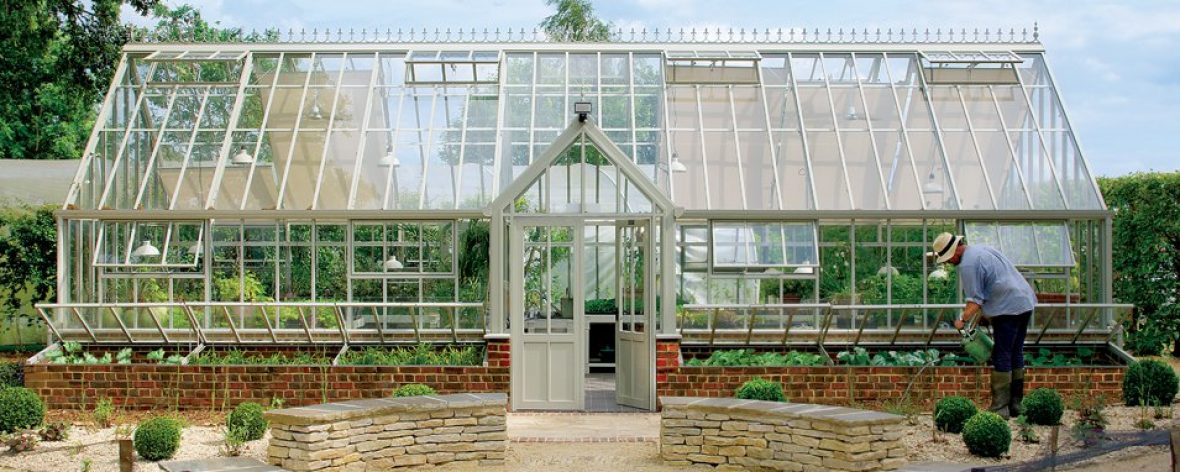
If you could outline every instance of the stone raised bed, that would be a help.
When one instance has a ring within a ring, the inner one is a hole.
[[[266,413],[272,436],[267,453],[269,463],[293,471],[375,471],[402,467],[453,462],[473,462],[482,466],[503,464],[507,446],[506,415],[507,396],[501,393],[465,394],[360,400],[275,410]]]
[[[687,467],[702,464],[788,471],[819,470],[860,471],[894,470],[905,464],[907,452],[901,440],[904,433],[903,416],[841,407],[718,398],[662,397],[660,456],[670,465]]]

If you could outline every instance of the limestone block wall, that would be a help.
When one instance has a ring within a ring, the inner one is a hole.
[[[500,393],[468,394],[358,400],[275,410],[266,413],[272,435],[268,450],[268,463],[293,471],[375,471],[395,468],[462,461],[486,465],[502,465],[507,448],[506,415],[507,395]]]
[[[736,466],[760,470],[809,471],[881,471],[897,469],[906,463],[907,452],[901,441],[904,418],[896,415],[841,407],[718,398],[662,397],[660,456],[670,465],[686,467],[704,464],[719,466]]]

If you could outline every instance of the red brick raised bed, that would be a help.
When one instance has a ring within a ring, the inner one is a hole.
[[[908,388],[911,401],[928,403],[949,395],[967,396],[981,403],[990,402],[989,367],[931,367],[923,370],[919,367],[861,367],[839,366],[813,367],[688,367],[679,364],[679,345],[674,341],[660,341],[657,347],[657,396],[730,397],[739,385],[756,376],[782,383],[786,395],[792,402],[829,404],[878,403],[901,398]],[[1120,402],[1124,367],[1115,366],[1028,368],[1026,372],[1026,391],[1041,387],[1056,388],[1067,400],[1076,395],[1103,395],[1107,402]]]

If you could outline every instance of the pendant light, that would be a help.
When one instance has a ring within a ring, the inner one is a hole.
[[[203,245],[200,241],[194,243],[187,248],[189,254],[197,256],[201,255],[203,252]]]
[[[321,107],[318,100],[319,91],[315,91],[313,95],[313,99],[312,103],[307,110],[306,117],[313,120],[322,120],[324,117]]]
[[[765,270],[764,269],[764,274],[769,275],[778,275],[782,274],[782,271],[778,269],[780,268],[775,267],[771,267]]]
[[[809,265],[811,264],[810,260],[806,260],[803,262],[804,266],[801,266],[794,269],[793,273],[798,274],[814,274],[814,268]]]
[[[937,268],[928,275],[928,280],[945,280],[949,278],[949,273],[943,268],[940,266]]]
[[[673,173],[683,173],[687,172],[687,168],[685,164],[681,161],[677,153],[673,151],[672,155],[672,159],[670,164],[670,168]]]
[[[392,146],[388,146],[385,155],[379,160],[378,165],[381,167],[393,167],[395,168],[400,167],[400,161],[397,157],[393,150]]]
[[[388,259],[383,262],[383,268],[385,271],[398,270],[403,269],[404,267],[403,263],[397,259],[395,255],[391,255]]]
[[[850,121],[857,121],[863,119],[857,112],[856,108],[851,104],[847,108],[845,118]]]
[[[246,151],[245,147],[240,147],[237,153],[232,157],[231,162],[236,165],[249,165],[253,163],[255,158]]]
[[[900,274],[898,269],[890,265],[884,265],[877,270],[877,275],[884,275],[889,274],[893,276],[897,276]]]
[[[140,246],[139,246],[132,251],[131,256],[140,258],[147,257],[157,257],[161,254],[158,248],[151,244],[150,240],[143,240]]]
[[[936,174],[933,168],[928,175],[927,182],[923,186],[923,193],[931,194],[938,193],[943,193],[943,188],[940,183],[936,179]]]

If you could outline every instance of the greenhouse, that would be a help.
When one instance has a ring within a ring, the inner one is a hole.
[[[607,43],[553,43],[527,34],[472,33],[281,38],[259,43],[133,42],[126,46],[66,201],[59,211],[59,301],[38,306],[55,342],[170,348],[188,359],[210,349],[320,348],[336,358],[376,345],[509,346],[513,409],[584,409],[589,372],[614,372],[617,403],[647,410],[656,408],[658,344],[677,341],[685,359],[724,348],[833,353],[854,347],[893,350],[959,345],[952,323],[962,306],[955,270],[925,257],[934,236],[947,230],[998,248],[1015,261],[1039,294],[1028,342],[1042,346],[1093,345],[1119,355],[1117,319],[1128,308],[1111,300],[1111,219],[1078,143],[1036,35],[834,35],[743,32],[741,37],[632,34]]]

